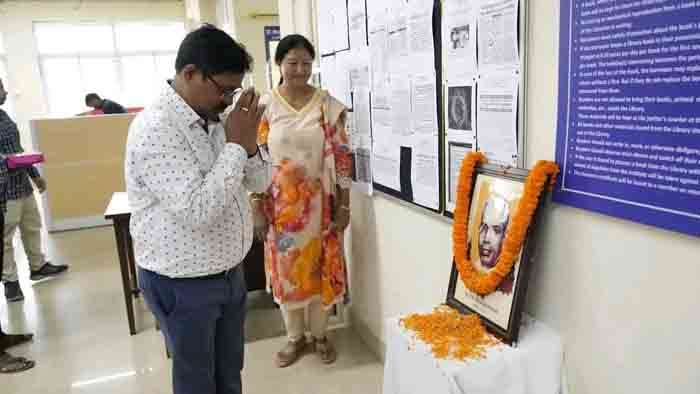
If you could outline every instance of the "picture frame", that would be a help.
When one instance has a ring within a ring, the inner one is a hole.
[[[524,240],[519,258],[514,265],[512,270],[495,291],[485,296],[480,296],[467,289],[462,282],[453,257],[452,266],[446,300],[446,304],[465,314],[475,313],[480,316],[487,330],[506,344],[516,346],[517,342],[530,273],[535,257],[537,242],[537,231],[542,213],[542,207],[547,199],[546,188],[541,196]],[[487,270],[494,266],[514,210],[523,192],[528,170],[491,165],[483,165],[475,167],[470,204],[467,252],[478,270]]]

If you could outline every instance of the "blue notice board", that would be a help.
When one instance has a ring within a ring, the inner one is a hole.
[[[281,37],[280,28],[279,26],[265,26],[264,29],[264,33],[266,42],[269,41],[280,41]]]
[[[561,0],[559,72],[559,100],[556,157],[562,170],[553,198],[556,202],[700,237],[700,0]]]

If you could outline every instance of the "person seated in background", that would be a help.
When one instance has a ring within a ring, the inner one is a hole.
[[[98,110],[105,114],[120,114],[127,113],[127,110],[120,104],[108,99],[102,99],[98,94],[94,93],[90,93],[85,96],[85,104],[95,110]],[[93,111],[90,111],[79,114],[82,115],[88,115]]]

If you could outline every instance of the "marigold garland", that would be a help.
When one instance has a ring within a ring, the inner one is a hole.
[[[401,324],[408,329],[414,331],[419,339],[429,345],[434,356],[439,359],[453,358],[462,361],[468,359],[480,359],[485,357],[485,353],[488,348],[499,343],[495,338],[487,333],[477,314],[464,315],[451,308],[443,306],[435,309],[431,314],[413,314],[401,319]]]
[[[541,193],[548,179],[550,191],[554,184],[559,168],[554,162],[546,161],[538,161],[530,172],[525,182],[523,194],[520,199],[516,211],[506,232],[501,251],[494,268],[486,272],[481,272],[476,269],[467,254],[467,249],[471,192],[474,181],[473,175],[476,166],[487,162],[485,155],[480,152],[470,152],[463,161],[460,171],[457,192],[457,201],[454,213],[453,234],[453,251],[455,258],[455,263],[460,277],[466,288],[479,295],[487,295],[493,292],[510,272],[520,252],[524,239],[537,207]]]

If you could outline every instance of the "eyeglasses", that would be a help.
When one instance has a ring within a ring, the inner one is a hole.
[[[244,90],[241,88],[224,88],[218,83],[212,77],[208,75],[207,77],[215,86],[223,97],[230,100],[235,101],[240,93]]]

